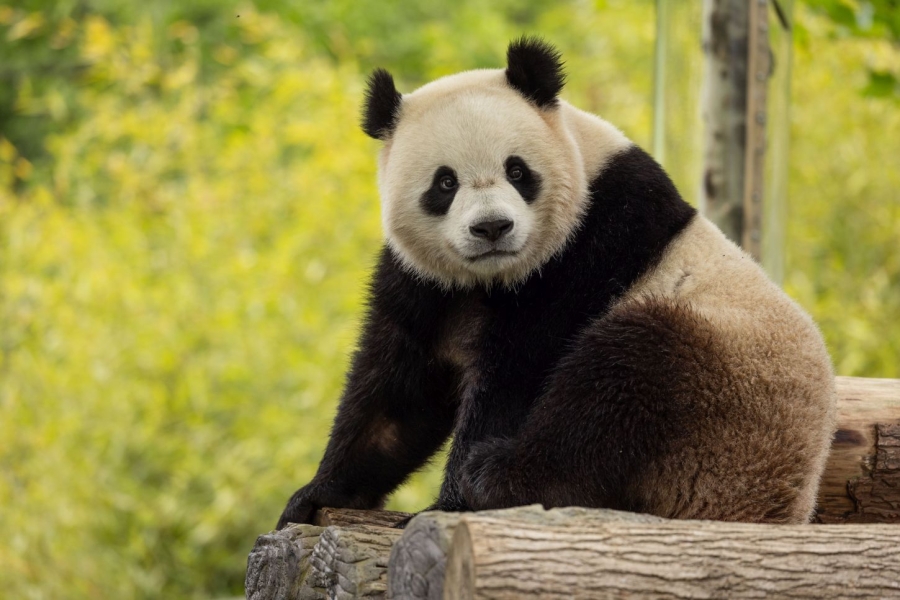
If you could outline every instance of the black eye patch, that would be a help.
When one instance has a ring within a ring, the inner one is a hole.
[[[448,211],[459,187],[455,172],[450,168],[446,166],[441,166],[435,172],[431,187],[422,196],[420,200],[421,205],[426,213],[435,216],[444,216]]]
[[[512,186],[518,191],[526,203],[531,203],[536,200],[541,188],[541,177],[535,172],[530,169],[527,164],[521,157],[513,155],[507,158],[504,165],[507,179]]]

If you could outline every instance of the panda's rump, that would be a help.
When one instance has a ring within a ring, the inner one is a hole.
[[[612,503],[620,507],[675,518],[698,518],[749,521],[794,522],[806,520],[811,509],[810,472],[817,472],[822,439],[829,436],[813,419],[818,400],[799,382],[788,381],[775,369],[760,369],[757,361],[744,362],[729,349],[729,341],[715,323],[689,305],[659,298],[645,298],[617,306],[609,315],[593,324],[584,341],[593,353],[594,368],[581,371],[587,378],[581,392],[594,398],[605,440],[597,459],[604,463],[597,476],[611,479],[620,491]],[[620,452],[617,456],[606,453],[607,444]]]
[[[628,482],[630,501],[639,509],[669,517],[800,523],[807,519],[814,505],[816,489],[830,443],[834,420],[833,374],[824,344],[812,321],[764,275],[759,267],[701,217],[696,219],[673,244],[661,262],[595,326],[595,337],[606,339],[613,356],[598,357],[630,368],[617,376],[650,392],[635,394],[635,400],[648,402],[672,422],[654,426],[652,433],[666,439],[644,440],[649,450],[639,472]]]

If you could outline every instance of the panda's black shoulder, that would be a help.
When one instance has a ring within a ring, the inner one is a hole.
[[[590,183],[587,208],[570,242],[531,283],[550,302],[562,295],[574,308],[592,316],[604,313],[615,299],[623,294],[644,274],[658,264],[666,249],[696,215],[696,210],[683,200],[673,183],[660,165],[648,153],[636,146],[630,146],[612,156]]]
[[[386,244],[382,248],[369,286],[368,301],[368,311],[365,318],[367,323],[375,325],[379,322],[389,323],[393,326],[400,327],[415,339],[423,340],[433,336],[453,298],[453,292],[442,288],[436,283],[417,276],[404,266],[394,250]]]
[[[684,200],[663,168],[643,149],[633,145],[613,156],[590,184],[590,207],[582,230],[593,242],[592,246],[599,245],[609,261],[615,261],[617,270],[630,281],[655,266],[666,248],[682,231],[696,214],[696,210]]]

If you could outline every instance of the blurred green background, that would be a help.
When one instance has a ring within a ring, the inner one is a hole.
[[[654,6],[649,0],[459,1],[449,10],[444,2],[261,0],[252,5],[231,0],[54,0],[0,0],[0,530],[0,598],[203,598],[241,595],[246,555],[257,534],[270,530],[291,491],[311,478],[321,455],[357,330],[366,281],[381,240],[373,142],[356,125],[365,75],[374,66],[388,66],[405,92],[434,77],[469,68],[502,66],[506,41],[522,33],[539,33],[563,49],[571,79],[563,97],[612,121],[645,148],[650,142]],[[896,1],[810,0],[797,5],[785,287],[820,322],[840,374],[900,378],[900,55]],[[415,511],[430,503],[439,480],[439,462],[396,493],[389,507]]]

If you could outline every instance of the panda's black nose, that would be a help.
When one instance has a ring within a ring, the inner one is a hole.
[[[514,222],[504,219],[499,220],[487,221],[470,226],[470,231],[473,236],[486,239],[494,243],[513,229]]]

